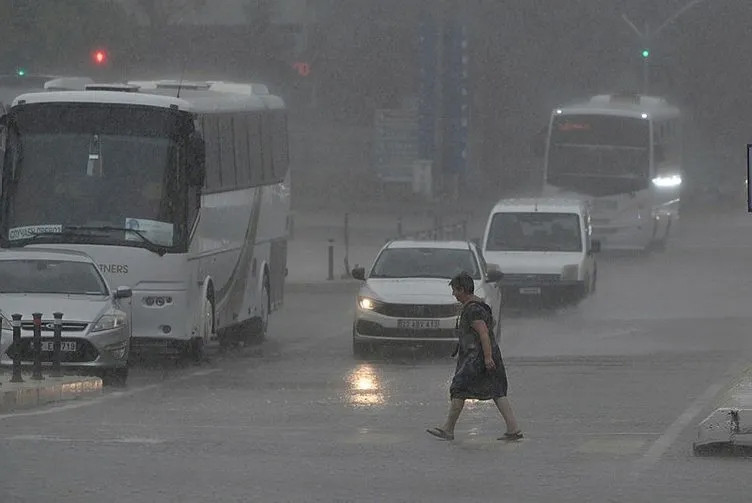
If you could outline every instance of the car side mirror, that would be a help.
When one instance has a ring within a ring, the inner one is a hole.
[[[365,280],[365,268],[361,267],[355,267],[351,272],[352,277],[355,279],[363,281]]]
[[[591,245],[591,250],[593,253],[597,253],[601,252],[601,242],[598,240],[592,240]]]
[[[114,294],[114,298],[116,299],[120,299],[131,298],[132,296],[132,291],[130,287],[123,286],[119,286],[116,290]]]
[[[503,278],[504,274],[499,270],[497,269],[491,269],[487,271],[486,278],[487,282],[492,283],[496,283],[500,282]]]
[[[187,175],[189,184],[194,187],[199,187],[203,186],[206,174],[206,167],[205,163],[206,149],[204,140],[198,133],[194,132],[189,137],[187,144]]]

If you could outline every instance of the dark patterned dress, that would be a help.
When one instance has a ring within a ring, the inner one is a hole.
[[[450,398],[455,399],[465,399],[488,400],[507,396],[507,378],[500,350],[493,332],[493,320],[491,308],[483,302],[474,300],[469,302],[464,305],[457,323],[457,327],[459,339],[457,367],[450,388]],[[472,327],[472,323],[477,320],[483,320],[489,329],[489,335],[491,342],[492,356],[497,368],[490,371],[486,369],[479,335]]]

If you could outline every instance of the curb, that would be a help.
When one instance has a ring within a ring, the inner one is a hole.
[[[357,280],[337,280],[325,281],[296,282],[285,283],[285,292],[288,293],[353,293],[357,292],[362,282]]]
[[[9,412],[36,407],[51,403],[76,399],[80,397],[100,395],[102,391],[102,379],[97,377],[67,376],[57,378],[53,377],[47,377],[42,381],[32,381],[28,375],[24,375],[24,383],[11,383],[8,379],[4,379],[0,388],[0,413]]]
[[[716,402],[716,409],[697,426],[697,436],[692,449],[696,455],[710,454],[718,448],[729,447],[752,447],[752,367],[747,367],[719,396]]]

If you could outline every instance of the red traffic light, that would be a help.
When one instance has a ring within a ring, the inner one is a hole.
[[[97,49],[99,50],[95,50],[92,54],[92,58],[95,64],[100,65],[104,65],[107,61],[107,52],[101,49]]]

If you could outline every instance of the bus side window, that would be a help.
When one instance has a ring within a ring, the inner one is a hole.
[[[216,116],[205,116],[202,121],[202,127],[204,134],[206,149],[206,177],[205,186],[207,190],[215,190],[221,187],[219,150],[220,146],[219,138],[218,121]]]
[[[219,151],[220,157],[220,182],[222,188],[234,188],[236,185],[234,145],[232,117],[229,115],[222,115],[219,119],[219,143],[220,147]]]
[[[261,132],[261,115],[257,113],[248,114],[247,121],[247,128],[248,134],[247,138],[249,155],[250,178],[250,182],[252,186],[262,185],[263,175],[262,139]]]
[[[262,184],[270,184],[275,178],[273,170],[273,130],[272,112],[264,112],[262,115],[262,125],[261,129],[262,133],[261,137],[262,143],[262,148],[261,146],[263,169]]]
[[[274,182],[282,181],[286,175],[289,167],[289,152],[287,128],[287,118],[284,111],[280,110],[272,113],[273,137],[272,141],[273,151],[273,168]]]
[[[233,119],[233,128],[235,151],[236,180],[238,188],[247,187],[251,184],[251,170],[249,166],[250,161],[248,139],[248,117],[244,114],[238,114]]]

